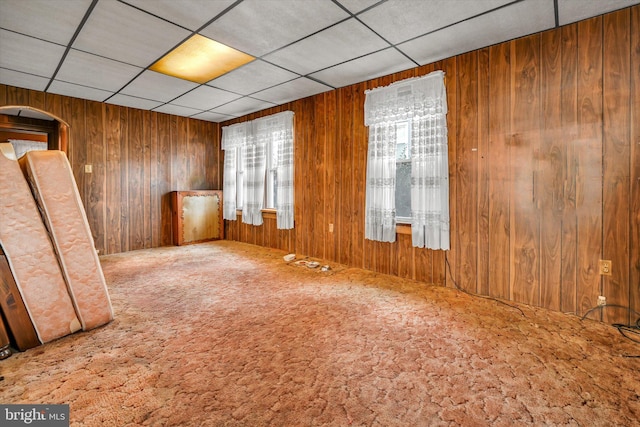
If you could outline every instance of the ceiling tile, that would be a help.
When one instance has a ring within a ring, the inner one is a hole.
[[[8,29],[45,40],[65,45],[69,43],[77,28],[91,4],[91,0],[65,0],[64,7],[60,7],[60,2],[48,0],[0,0],[0,28]]]
[[[219,107],[215,108],[212,112],[236,117],[248,114],[253,112],[272,107],[274,106],[274,104],[261,100],[248,97],[244,97]]]
[[[248,64],[211,81],[208,85],[245,95],[250,94],[299,77],[298,75],[271,64],[265,62],[261,60],[256,60]]]
[[[373,5],[380,2],[382,0],[338,0],[339,3],[346,8],[352,13],[356,14]]]
[[[399,45],[397,47],[420,64],[426,64],[456,55],[551,28],[555,26],[554,5],[553,0],[535,0],[519,2],[491,13],[475,18]]]
[[[47,92],[73,97],[97,101],[103,101],[113,94],[111,92],[105,91],[98,89],[67,83],[58,80],[54,80],[47,90]]]
[[[289,0],[270,1],[258,0],[245,0],[209,26],[202,30],[201,34],[232,47],[254,56],[260,56],[291,43],[348,17],[347,13],[331,1],[311,1]]]
[[[169,21],[194,31],[221,13],[228,7],[233,4],[235,0],[210,0],[206,1],[200,0],[156,0],[152,1],[146,0],[124,0],[130,4]]]
[[[61,58],[64,54],[65,48],[59,45],[15,33],[10,31],[0,30],[0,67],[45,77],[51,77],[55,71]]]
[[[304,75],[325,68],[365,55],[374,51],[386,48],[390,45],[363,25],[354,18],[331,27],[314,35],[266,56],[265,59],[290,70]]]
[[[640,3],[640,0],[618,0],[596,1],[572,0],[558,0],[558,8],[559,24],[564,25],[588,18],[634,5]]]
[[[57,75],[56,78],[63,81],[115,92],[121,88],[142,71],[142,69],[126,64],[97,56],[78,51],[70,50]]]
[[[330,87],[307,78],[302,77],[297,79],[271,88],[263,91],[258,92],[253,95],[257,98],[274,103],[279,105],[291,101],[331,90],[334,89]]]
[[[100,0],[73,45],[74,48],[131,64],[143,67],[150,65],[190,35],[189,31],[143,12],[125,4],[112,0]]]
[[[188,117],[203,112],[200,110],[186,107],[170,104],[166,104],[161,106],[154,109],[153,111],[169,114]]]
[[[207,111],[192,116],[192,118],[219,123],[234,118],[233,116],[226,115]]]
[[[309,75],[312,77],[331,85],[335,87],[342,87],[374,78],[390,74],[415,67],[415,64],[395,49],[390,48],[343,64]]]
[[[136,97],[120,94],[116,94],[107,100],[106,102],[112,104],[146,110],[150,110],[159,106],[163,103],[159,102]]]
[[[35,90],[44,91],[50,79],[30,74],[22,73],[2,68],[0,68],[0,83],[12,86]]]
[[[362,21],[387,40],[392,43],[396,44],[444,27],[508,3],[514,0],[390,0],[358,16]]]
[[[172,101],[172,104],[183,106],[191,107],[203,110],[208,110],[227,103],[241,97],[240,95],[211,87],[204,85],[206,86],[201,86],[183,95]]]
[[[124,94],[157,101],[168,102],[190,90],[199,86],[197,83],[191,82],[148,70],[146,70],[120,91]]]

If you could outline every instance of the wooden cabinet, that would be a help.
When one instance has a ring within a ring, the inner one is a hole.
[[[173,241],[174,245],[182,245],[222,239],[224,238],[224,230],[222,208],[222,190],[194,190],[190,191],[171,191],[172,213]]]

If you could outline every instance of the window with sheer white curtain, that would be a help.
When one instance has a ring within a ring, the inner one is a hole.
[[[449,212],[448,151],[446,119],[447,105],[443,71],[436,71],[425,76],[401,81],[388,86],[366,91],[365,110],[365,123],[369,128],[366,186],[365,235],[367,239],[394,243],[396,236],[396,224],[397,220],[396,201],[397,167],[404,167],[403,162],[397,163],[397,150],[404,141],[398,141],[399,135],[403,135],[402,126],[408,123],[408,148],[410,160],[410,189],[404,190],[410,193],[410,218],[413,246],[448,250],[450,246]]]
[[[230,220],[236,220],[236,209],[242,208],[242,222],[256,225],[262,225],[262,208],[276,209],[277,229],[292,229],[294,224],[293,152],[294,148],[293,131],[293,112],[287,111],[281,113],[222,128],[222,147],[225,151],[224,176],[224,197],[225,201],[224,218]]]

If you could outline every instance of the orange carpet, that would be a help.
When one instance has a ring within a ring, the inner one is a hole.
[[[640,419],[640,358],[640,346],[622,337],[613,327],[578,317],[520,305],[518,309],[448,289],[334,265],[326,272],[282,261],[284,253],[239,243],[224,241],[197,245],[138,251],[101,257],[116,320],[95,330],[77,333],[0,361],[0,403],[70,403],[71,426],[514,426],[523,425],[632,426]]]

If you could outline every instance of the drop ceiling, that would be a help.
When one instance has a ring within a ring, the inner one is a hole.
[[[0,0],[0,83],[20,87],[125,106],[220,122],[291,101],[428,63],[480,48],[637,4],[639,0],[264,0]],[[149,66],[194,34],[203,35],[255,57],[254,61],[203,84],[199,84],[150,71]]]

